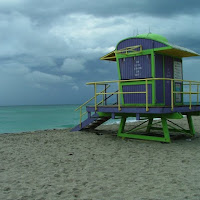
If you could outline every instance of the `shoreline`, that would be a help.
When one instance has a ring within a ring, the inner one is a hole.
[[[77,125],[77,124],[72,127],[55,128],[49,129],[43,129],[28,131],[14,132],[10,132],[0,133],[0,135],[7,134],[18,134],[29,133],[40,132],[45,131],[49,131],[64,130],[62,129],[66,130],[71,129]],[[120,121],[117,121],[119,119],[115,119],[116,121],[117,122],[114,122],[106,124],[102,124],[101,127],[106,126],[118,125],[119,127]],[[130,119],[132,120],[127,120],[127,125],[129,124],[133,124],[138,123],[142,121],[145,121],[143,120],[134,120]],[[156,120],[160,120],[158,119],[153,119]]]

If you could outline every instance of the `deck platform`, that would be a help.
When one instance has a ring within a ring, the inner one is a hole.
[[[195,136],[195,131],[194,126],[192,120],[192,116],[200,116],[200,105],[192,105],[191,107],[187,105],[177,106],[173,108],[165,106],[159,107],[158,106],[154,107],[149,107],[147,112],[146,107],[126,106],[120,106],[120,110],[118,105],[107,105],[105,106],[96,106],[96,111],[94,106],[86,106],[86,110],[88,113],[88,119],[92,119],[94,115],[98,115],[99,117],[106,118],[104,117],[111,118],[120,118],[121,120],[118,131],[117,136],[124,138],[131,138],[138,139],[151,140],[169,143],[171,141],[170,136],[170,132],[176,132],[183,133],[191,137]],[[146,121],[141,121],[141,123],[135,127],[130,130],[125,132],[125,128],[126,122],[128,117],[136,117],[137,121],[141,119]],[[169,119],[179,119],[183,118],[183,115],[186,115],[188,123],[188,128],[190,129],[185,129]],[[149,134],[151,130],[155,130],[163,132],[163,138],[157,135],[153,136]],[[137,130],[146,129],[145,132],[147,134],[137,134]],[[154,120],[156,118],[160,118],[160,121]],[[156,127],[160,123],[162,127]],[[146,123],[147,121],[147,125],[143,125]]]
[[[161,107],[155,106],[157,107],[149,107],[149,109],[150,110],[146,111],[146,107],[127,106],[120,106],[121,110],[119,110],[117,105],[107,105],[105,106],[98,106],[96,111],[95,110],[95,106],[87,106],[86,108],[87,112],[97,112],[114,113],[123,113],[148,114],[165,114],[180,113],[184,115],[188,113],[194,114],[200,112],[200,105],[192,105],[191,110],[188,105],[178,106],[174,107],[173,110],[169,106]]]

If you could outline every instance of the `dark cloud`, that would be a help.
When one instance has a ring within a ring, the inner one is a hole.
[[[12,5],[4,3],[0,7],[2,12],[9,12],[13,10],[16,10],[29,16],[38,21],[47,21],[50,19],[52,20],[57,17],[60,16],[73,13],[81,13],[90,14],[103,17],[108,16],[114,16],[134,14],[141,15],[147,15],[163,17],[169,17],[175,15],[186,14],[190,14],[194,15],[199,13],[200,1],[196,0],[182,0],[176,3],[172,0],[165,1],[151,0],[153,1],[145,0],[139,0],[141,1],[133,0],[122,0],[124,1],[109,0],[99,1],[99,2],[87,0],[66,1],[62,0],[56,3],[54,0],[48,0],[20,1]]]
[[[199,15],[200,1],[192,1],[183,0],[176,4],[173,0],[166,1],[150,0],[128,0],[120,1],[108,0],[99,2],[86,0],[66,1],[62,0],[58,1],[48,0],[1,0],[0,5],[0,93],[3,98],[1,98],[0,105],[11,104],[35,104],[66,103],[79,103],[93,95],[93,90],[91,86],[85,86],[85,82],[118,79],[116,63],[103,61],[98,60],[100,57],[113,50],[115,46],[120,40],[135,35],[138,29],[139,33],[144,33],[148,32],[150,27],[152,32],[166,36],[170,42],[196,51],[200,53],[199,40],[199,34],[200,30],[199,25],[200,13]],[[200,60],[196,58],[190,61],[195,65],[200,64]],[[185,66],[189,72],[189,59]],[[187,73],[188,78],[192,78],[191,73]]]

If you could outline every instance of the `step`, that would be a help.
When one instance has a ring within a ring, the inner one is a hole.
[[[79,125],[78,125],[75,127],[70,130],[72,131],[79,131],[83,129],[93,129],[97,127],[105,122],[111,118],[109,117],[98,117],[100,116],[96,113],[97,114],[93,114],[90,118],[88,118],[82,122],[81,126]]]

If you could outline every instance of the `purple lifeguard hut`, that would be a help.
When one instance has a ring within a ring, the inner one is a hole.
[[[167,39],[160,35],[150,33],[140,35],[122,40],[117,45],[115,50],[102,57],[101,60],[113,61],[117,63],[117,67],[119,80],[113,81],[106,81],[86,83],[89,85],[94,85],[94,96],[75,110],[80,110],[80,123],[70,131],[78,131],[84,129],[93,129],[110,119],[120,118],[121,122],[119,126],[118,136],[138,139],[152,140],[164,142],[170,142],[170,132],[180,132],[194,137],[195,132],[192,120],[192,116],[200,114],[199,95],[199,88],[200,82],[195,81],[183,80],[182,58],[186,57],[199,56],[199,54],[191,50],[175,45],[169,43]],[[142,120],[140,125],[128,131],[124,132],[125,123],[128,117],[136,117],[137,120]],[[174,123],[169,119],[182,119],[185,114],[187,117],[189,129],[187,130]],[[164,135],[153,135],[150,133],[152,130],[163,131]],[[109,91],[113,84],[117,85],[117,91]],[[108,101],[116,95],[116,102]],[[145,133],[141,131],[142,135],[137,132],[144,128],[146,128]],[[154,125],[159,123],[162,123],[162,128]],[[83,120],[83,115],[87,113],[87,118]],[[81,111],[85,105],[86,112]],[[155,118],[162,119],[154,121]],[[104,89],[99,90],[100,86]],[[92,106],[89,104],[94,101]]]

